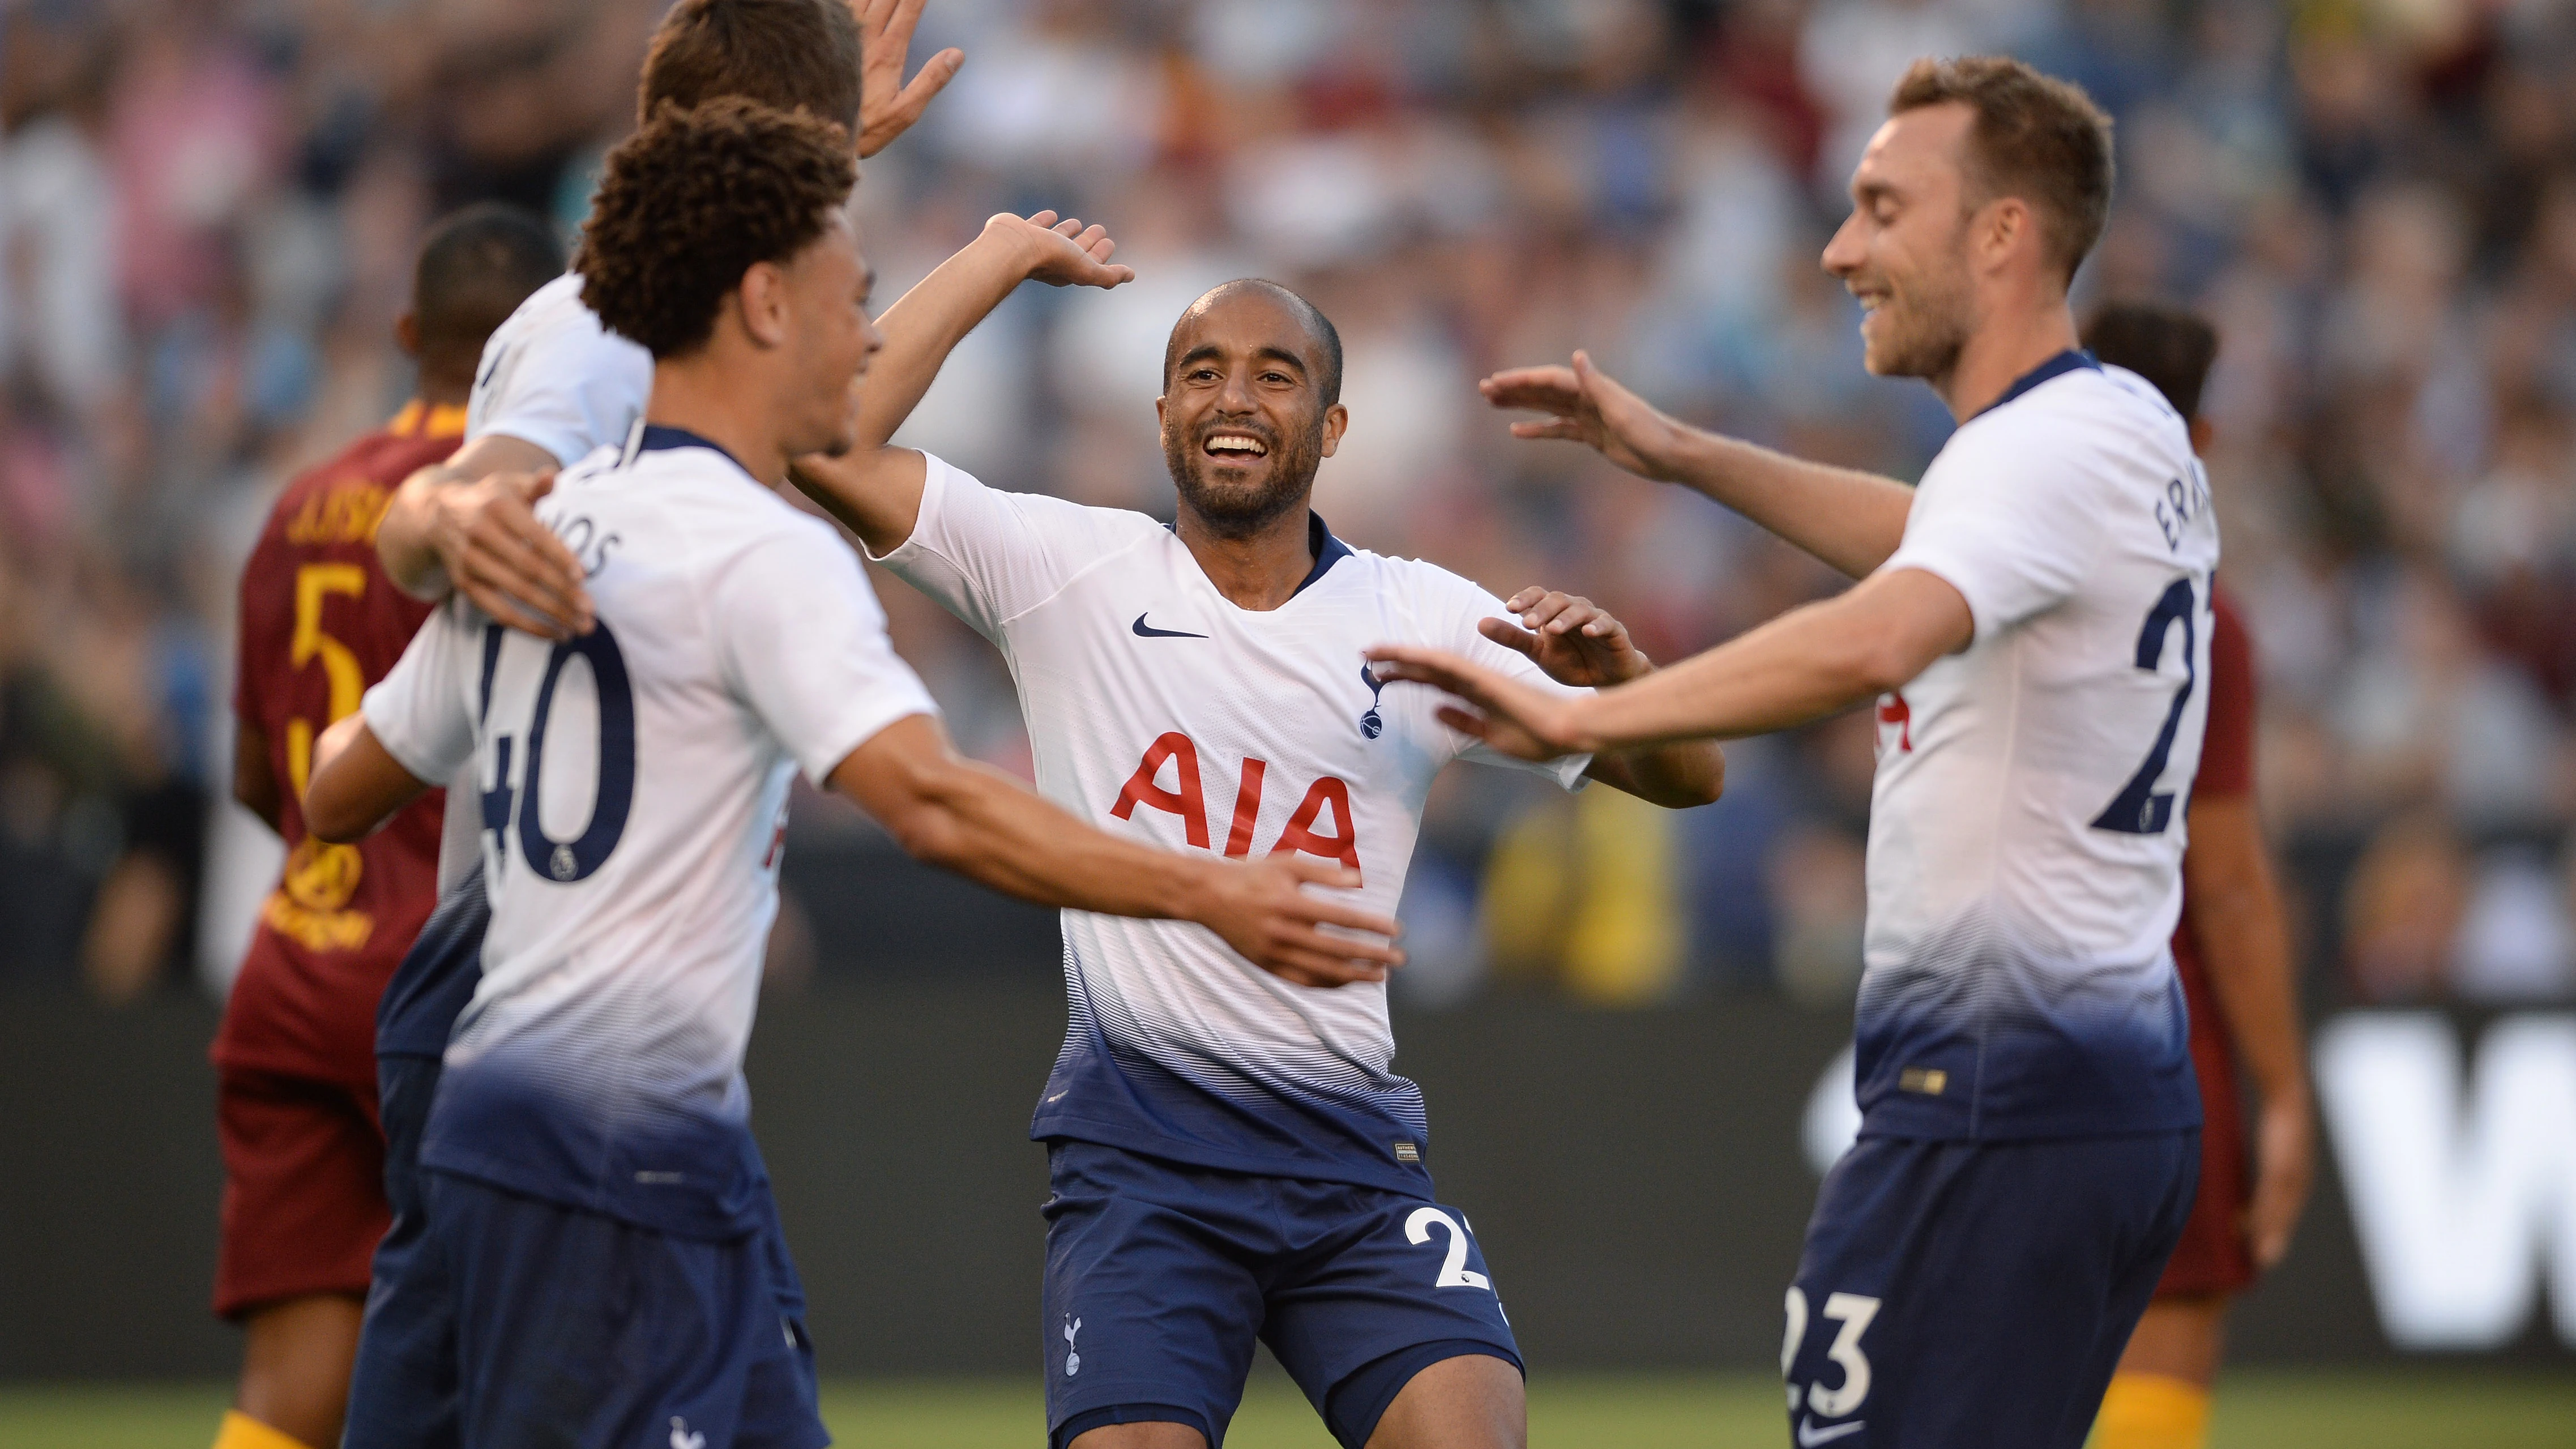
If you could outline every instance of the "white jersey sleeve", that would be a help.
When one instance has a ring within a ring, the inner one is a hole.
[[[709,625],[729,681],[813,783],[824,787],[832,770],[878,732],[902,718],[939,712],[924,684],[891,645],[881,604],[846,546],[819,523],[800,517],[731,556],[712,573],[706,585]]]
[[[1558,695],[1590,694],[1591,690],[1562,684],[1550,677],[1530,657],[1486,638],[1477,627],[1486,618],[1499,618],[1517,625],[1518,620],[1497,597],[1476,584],[1441,571],[1450,587],[1441,595],[1439,611],[1426,620],[1437,629],[1438,646],[1531,687]],[[1473,762],[1523,770],[1552,778],[1566,790],[1583,789],[1591,754],[1567,755],[1548,762],[1530,762],[1494,749],[1480,741],[1466,736],[1468,742],[1458,757]]]
[[[2104,495],[2103,474],[2069,467],[2057,450],[2032,446],[2026,433],[2000,428],[1963,430],[1929,468],[1914,499],[1900,545],[1880,570],[1920,569],[1956,587],[1971,609],[1975,642],[1982,643],[2068,600],[2091,577],[2105,550],[2108,526],[2120,513]]]
[[[453,600],[430,617],[417,632],[394,668],[362,697],[361,710],[370,731],[391,757],[418,780],[434,783],[455,780],[473,753],[475,722],[469,697],[477,631],[461,616],[467,605]]]
[[[582,276],[570,272],[528,296],[487,342],[469,400],[467,441],[492,433],[508,435],[542,447],[566,467],[601,446],[621,443],[650,396],[653,372],[651,355],[639,344],[609,331],[581,300]]]
[[[916,524],[910,538],[877,560],[998,645],[1005,624],[1056,595],[1072,579],[1128,543],[1151,535],[1162,526],[1143,514],[1085,506],[1049,496],[996,490],[935,456],[924,453],[926,475]]]

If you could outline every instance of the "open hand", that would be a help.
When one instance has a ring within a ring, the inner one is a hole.
[[[1482,619],[1477,627],[1485,638],[1529,657],[1551,678],[1574,687],[1600,687],[1621,683],[1651,671],[1651,662],[1634,645],[1624,624],[1587,599],[1533,586],[1514,595],[1504,606],[1519,617],[1518,627],[1506,619]]]
[[[1571,366],[1545,366],[1504,370],[1481,380],[1478,391],[1497,409],[1542,411],[1554,415],[1544,420],[1514,422],[1509,429],[1516,438],[1573,440],[1592,447],[1624,470],[1661,481],[1673,481],[1671,452],[1683,433],[1682,426],[1594,367],[1585,351],[1574,352]]]
[[[1020,251],[1025,278],[1056,286],[1076,285],[1110,289],[1135,279],[1133,267],[1109,263],[1116,246],[1102,225],[1085,226],[1076,218],[1060,218],[1053,210],[1042,210],[1024,219],[1007,211],[987,219],[985,235],[1003,238]]]
[[[2266,1101],[2257,1119],[2255,1154],[2256,1174],[2250,1202],[2243,1214],[2243,1228],[2248,1248],[2258,1268],[2268,1271],[2285,1257],[2312,1185],[2314,1169],[2314,1129],[2312,1112],[2305,1100]]]
[[[861,65],[862,100],[857,152],[862,159],[877,154],[917,121],[929,103],[953,78],[964,61],[963,51],[952,46],[931,57],[908,84],[903,81],[903,70],[925,0],[847,0],[860,22],[863,47]]]
[[[1287,853],[1248,863],[1219,865],[1209,905],[1197,918],[1254,964],[1299,986],[1326,987],[1385,980],[1389,970],[1404,963],[1404,953],[1392,943],[1402,929],[1395,920],[1306,891],[1307,884],[1355,890],[1360,884],[1359,873],[1312,858]],[[1328,934],[1326,926],[1361,935]]]
[[[435,496],[429,539],[450,582],[488,616],[510,627],[558,641],[589,632],[595,619],[579,562],[558,537],[534,516],[532,504],[552,490],[554,471],[496,473],[475,482],[443,488]]]
[[[1426,684],[1444,691],[1471,708],[1445,703],[1435,711],[1440,722],[1513,757],[1540,762],[1595,749],[1580,730],[1576,699],[1547,694],[1445,651],[1409,645],[1379,645],[1365,651],[1378,679]]]

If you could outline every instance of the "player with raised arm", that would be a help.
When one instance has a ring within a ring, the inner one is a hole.
[[[1314,477],[1345,429],[1339,337],[1313,305],[1272,282],[1229,282],[1193,303],[1170,334],[1159,409],[1178,522],[991,488],[940,460],[886,444],[955,345],[1024,278],[1113,286],[1125,277],[1076,240],[1007,214],[890,309],[852,453],[799,463],[798,482],[853,529],[873,555],[995,643],[1014,672],[1043,794],[1102,829],[1215,858],[1320,858],[1358,871],[1369,909],[1395,909],[1432,779],[1452,758],[1512,763],[1437,725],[1424,705],[1381,693],[1359,651],[1388,634],[1473,651],[1491,667],[1555,694],[1634,677],[1649,667],[1617,621],[1581,599],[1530,589],[1506,605],[1446,570],[1350,548],[1308,506]],[[1030,1129],[1048,1145],[1051,1182],[1042,1323],[1050,1440],[1057,1449],[1189,1449],[1220,1444],[1263,1339],[1348,1449],[1515,1448],[1527,1438],[1519,1354],[1467,1216],[1434,1198],[1422,1092],[1398,1074],[1382,988],[1314,992],[1260,973],[1203,930],[1072,910],[1063,915],[1069,1032]],[[1713,746],[1685,745],[1562,761],[1540,772],[1571,789],[1587,774],[1667,806],[1715,799],[1724,762]]]
[[[530,510],[557,466],[624,439],[651,386],[652,359],[640,345],[606,331],[580,297],[581,277],[569,273],[538,290],[495,334],[475,375],[465,445],[443,464],[407,478],[388,509],[376,542],[388,575],[428,597],[445,596],[450,582],[493,616],[556,638],[586,624],[588,606],[576,563]],[[479,817],[470,788],[452,796],[441,860],[439,909],[385,990],[376,1033],[388,1197],[395,1216],[380,1248],[348,1404],[352,1449],[447,1449],[456,1442],[452,1420],[425,1407],[454,1390],[452,1303],[437,1262],[414,1254],[427,1226],[416,1180],[419,1139],[455,1018],[479,980],[479,949],[488,913],[476,869]],[[640,74],[638,113],[735,95],[836,123],[855,136],[860,154],[874,154],[909,126],[962,61],[956,50],[935,54],[908,85],[901,74],[923,0],[680,0],[658,24]],[[783,1313],[801,1323],[802,1295],[790,1265],[778,1264]]]
[[[305,801],[316,834],[351,840],[472,762],[491,915],[481,986],[456,1029],[422,1146],[429,1237],[454,1279],[461,1439],[471,1445],[819,1445],[828,1441],[780,1299],[767,1178],[750,1134],[742,1061],[756,999],[789,784],[796,771],[853,796],[917,856],[1038,901],[1124,915],[1178,917],[1303,984],[1382,981],[1393,920],[1303,892],[1302,883],[1356,886],[1348,868],[1289,858],[1242,864],[1156,850],[1094,830],[950,748],[926,691],[893,651],[863,572],[832,531],[776,494],[791,457],[851,446],[858,380],[880,339],[864,308],[870,278],[844,207],[856,173],[841,129],[729,98],[661,113],[611,155],[581,247],[586,302],[656,359],[652,398],[622,448],[602,449],[562,476],[536,514],[582,563],[595,610],[588,632],[548,642],[451,600],[330,742]]]
[[[2231,1299],[2284,1257],[2313,1179],[2314,1125],[2287,926],[2254,798],[2256,689],[2253,644],[2227,589],[2212,586],[2208,722],[2201,761],[2189,798],[2182,920],[2172,945],[2191,1016],[2191,1051],[2205,1116],[2201,1173],[2190,1220],[2105,1395],[2095,1442],[2097,1449],[2202,1449]],[[2125,367],[2152,382],[2189,424],[2195,452],[2206,454],[2211,429],[2198,407],[2219,338],[2208,322],[2185,311],[2143,304],[2115,304],[2087,323],[2083,343],[2102,363]],[[2250,1184],[2237,1063],[2240,1056],[2259,1093]]]
[[[1488,380],[1489,399],[1556,414],[1516,433],[1585,440],[1627,468],[1705,491],[1862,582],[1646,679],[1573,700],[1539,692],[1475,662],[1401,644],[1374,651],[1384,676],[1436,685],[1463,699],[1442,716],[1496,748],[1534,759],[1670,739],[1761,734],[1877,699],[1879,757],[1870,822],[1866,959],[1855,1023],[1861,1137],[1826,1177],[1787,1304],[1783,1362],[1797,1444],[2077,1447],[2189,1214],[2200,1157],[2200,1107],[2169,942],[2181,909],[2184,820],[2208,708],[2210,586],[2220,550],[2206,485],[2182,419],[2147,382],[2080,352],[2066,289],[2106,218],[2114,174],[2109,121],[2078,88],[1988,56],[1914,64],[1852,178],[1853,208],[1822,257],[1862,305],[1866,366],[1928,381],[1960,423],[1915,490],[1868,474],[1820,467],[1673,423],[1589,367],[1524,370]]]
[[[388,673],[431,608],[393,588],[378,566],[372,537],[393,490],[413,470],[453,452],[462,436],[465,400],[485,338],[528,293],[562,270],[561,248],[538,219],[498,206],[478,206],[441,221],[425,237],[398,337],[419,365],[418,393],[387,426],[291,481],[273,507],[241,575],[234,794],[287,843],[286,868],[262,909],[212,1048],[226,1177],[214,1309],[244,1327],[244,1361],[234,1408],[216,1437],[217,1449],[323,1449],[338,1444],[371,1256],[388,1222],[373,1040],[378,997],[435,901],[439,801],[423,800],[362,844],[331,844],[308,834],[300,806],[317,734],[357,710],[362,691]]]

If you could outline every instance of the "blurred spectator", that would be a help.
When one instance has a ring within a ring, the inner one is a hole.
[[[1471,391],[1483,371],[1588,348],[1681,414],[1811,455],[1912,478],[1950,426],[1926,391],[1861,372],[1851,303],[1814,263],[1892,78],[1917,54],[2003,46],[2089,85],[2121,121],[2123,195],[2081,297],[2146,293],[2203,307],[2226,333],[2206,404],[2226,557],[2266,671],[2266,808],[2312,916],[2316,974],[2367,1000],[2568,1000],[2576,985],[2576,83],[2576,15],[2566,5],[2141,3],[2123,0],[931,0],[921,46],[965,45],[970,61],[916,135],[869,163],[861,220],[889,301],[1000,209],[1054,208],[1109,224],[1141,280],[1112,294],[1029,291],[959,349],[904,435],[1002,484],[1157,512],[1170,506],[1152,410],[1165,331],[1187,300],[1224,277],[1266,271],[1311,293],[1345,333],[1350,435],[1319,478],[1319,508],[1354,545],[1439,560],[1503,594],[1542,581],[1600,599],[1661,659],[1707,646],[1839,585],[1818,567],[1696,499],[1607,474],[1576,448],[1512,443]],[[0,970],[133,998],[184,974],[199,882],[240,878],[214,761],[231,578],[268,494],[406,394],[405,365],[384,341],[418,229],[446,206],[498,195],[577,221],[600,153],[629,125],[636,63],[662,0],[18,0],[0,7]],[[1505,981],[1630,1004],[1706,989],[1776,989],[1839,1010],[1854,980],[1870,762],[1865,718],[1734,747],[1728,800],[1672,819],[1595,790],[1567,802],[1492,771],[1460,771],[1435,791],[1405,908],[1416,953],[1402,995],[1435,1006]],[[1025,774],[1028,750],[999,658],[939,611],[880,576],[895,630],[974,753]],[[780,982],[848,970],[817,896],[776,943]],[[195,952],[229,966],[228,923]]]

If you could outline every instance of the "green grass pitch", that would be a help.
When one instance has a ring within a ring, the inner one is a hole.
[[[2230,1376],[2219,1395],[2210,1449],[2567,1449],[2576,1443],[2576,1376],[2416,1370],[2304,1374],[2252,1370]],[[1532,1444],[1544,1449],[1698,1449],[1784,1445],[1788,1438],[1776,1383],[1764,1376],[1566,1375],[1538,1378],[1531,1390]],[[852,1449],[1035,1449],[1043,1443],[1038,1387],[1027,1379],[902,1382],[837,1381],[826,1388],[825,1411],[839,1443]],[[10,1449],[205,1449],[227,1397],[220,1384],[0,1386],[0,1445]],[[1284,1379],[1258,1381],[1228,1436],[1228,1449],[1334,1449],[1313,1413]]]

